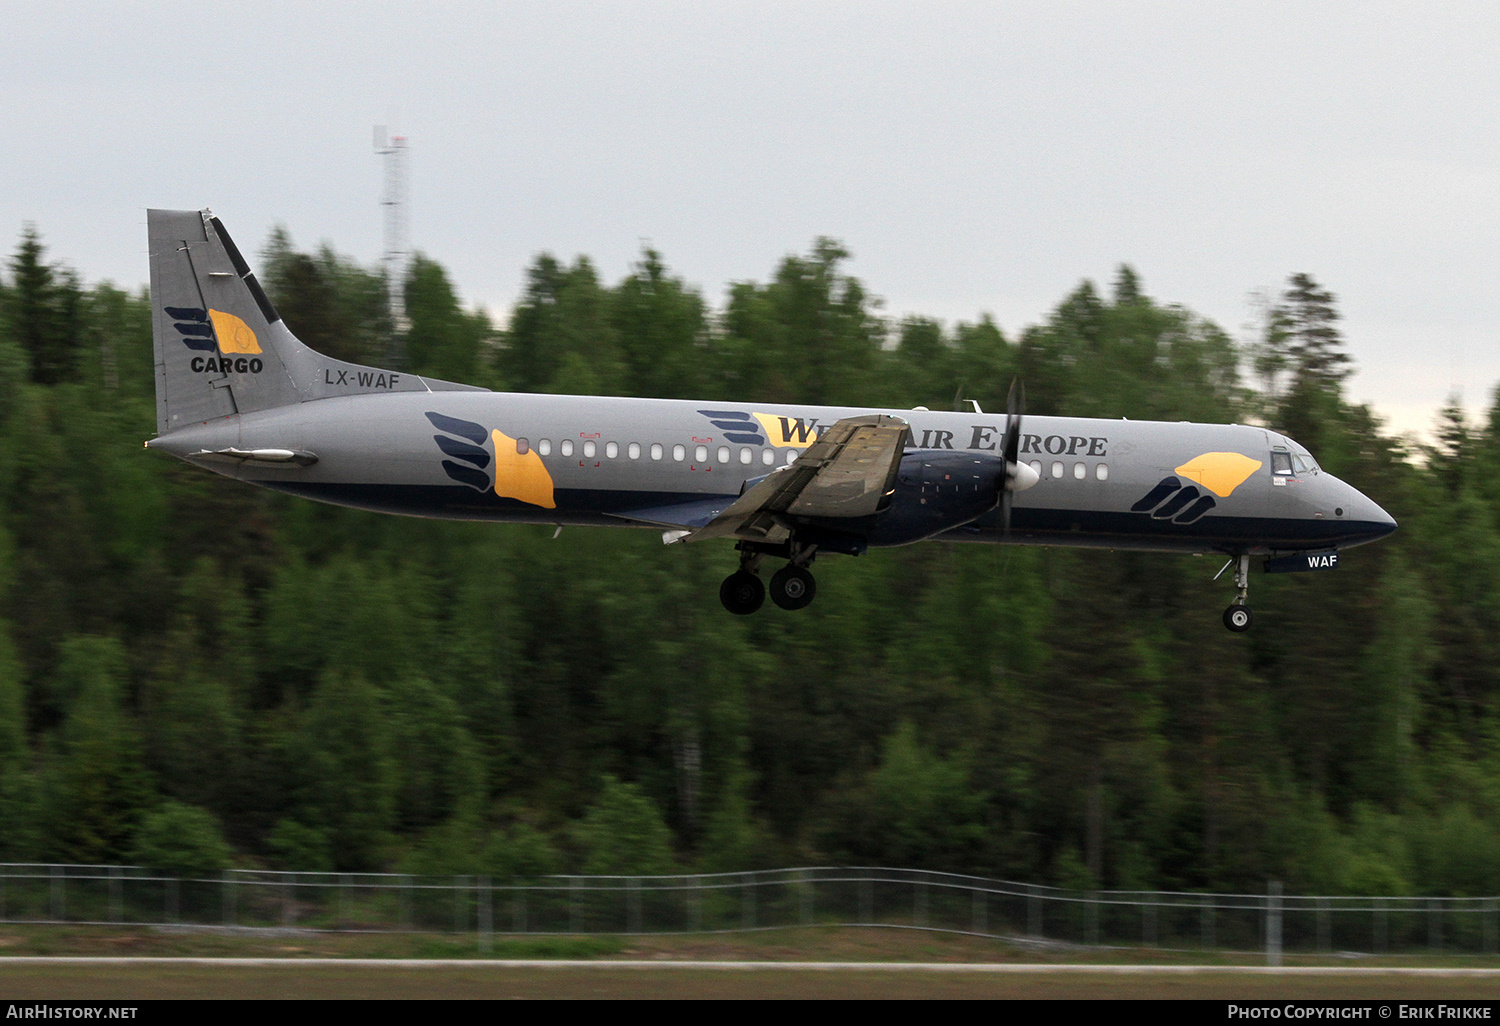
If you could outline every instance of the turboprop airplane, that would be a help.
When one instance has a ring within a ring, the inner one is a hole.
[[[1254,426],[1023,416],[1014,395],[1006,413],[874,410],[807,406],[505,393],[332,359],[305,347],[286,327],[217,217],[208,211],[150,210],[148,218],[159,434],[145,445],[233,478],[310,499],[382,512],[453,519],[652,528],[669,541],[734,540],[740,563],[719,590],[730,613],[752,614],[768,591],[760,576],[765,559],[786,561],[768,580],[771,600],[785,610],[806,607],[817,590],[809,568],[817,554],[861,554],[869,548],[938,540],[1222,554],[1233,569],[1237,596],[1222,617],[1230,631],[1247,630],[1250,557],[1263,555],[1269,572],[1333,569],[1342,551],[1394,531],[1395,521],[1361,492],[1323,471],[1303,447],[1276,431]]]

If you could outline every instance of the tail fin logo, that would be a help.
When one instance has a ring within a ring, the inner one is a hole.
[[[165,307],[165,313],[175,321],[174,326],[188,349],[211,352],[218,349],[213,327],[208,315],[210,311],[200,308]]]
[[[513,499],[547,509],[556,509],[553,479],[537,453],[526,444],[499,431],[486,429],[483,425],[428,411],[425,417],[442,433],[433,436],[437,446],[446,457],[441,466],[451,479],[481,492],[493,492],[497,497]]]
[[[246,322],[232,314],[210,309],[208,313],[218,337],[220,352],[227,353],[260,354],[262,350],[255,334]]]
[[[199,308],[163,307],[166,314],[173,319],[175,329],[188,349],[222,356],[195,357],[190,364],[194,372],[218,372],[259,373],[263,368],[263,360],[243,358],[248,355],[258,355],[263,353],[256,334],[244,320],[232,314],[216,310]]]

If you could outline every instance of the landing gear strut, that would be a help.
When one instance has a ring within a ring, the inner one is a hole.
[[[1252,623],[1252,615],[1248,605],[1248,592],[1249,556],[1245,553],[1231,559],[1220,571],[1216,578],[1232,565],[1235,566],[1235,584],[1238,590],[1236,601],[1224,611],[1223,622],[1226,628],[1233,632],[1240,633],[1248,630]]]

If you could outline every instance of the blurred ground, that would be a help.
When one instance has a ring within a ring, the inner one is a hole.
[[[388,960],[481,958],[474,939],[435,935],[370,935],[100,927],[6,927],[0,930],[0,956],[54,956],[275,958],[297,963],[316,958],[358,958],[378,961],[347,964],[215,965],[137,962],[70,964],[44,961],[0,963],[0,996],[13,999],[82,998],[140,999],[201,997],[252,998],[738,997],[919,998],[1171,998],[1234,999],[1328,998],[1489,1000],[1500,996],[1500,976],[1457,975],[1467,968],[1500,968],[1500,960],[1444,956],[1288,958],[1289,967],[1322,966],[1340,970],[1331,974],[1243,974],[1225,967],[1260,964],[1257,953],[1196,954],[1131,948],[1102,951],[1038,950],[988,939],[904,930],[817,928],[748,934],[636,938],[495,938],[489,958],[591,960],[586,966],[396,965]],[[674,962],[872,962],[1006,965],[1010,970],[882,968],[723,968],[610,966],[622,960]],[[1161,973],[1109,971],[1104,965],[1128,965]],[[1433,975],[1402,975],[1399,967],[1426,967]],[[1170,968],[1198,964],[1202,971],[1184,973]]]

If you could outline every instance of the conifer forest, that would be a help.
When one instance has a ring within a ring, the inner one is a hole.
[[[1500,895],[1500,403],[1475,424],[1453,403],[1424,444],[1394,437],[1345,390],[1353,366],[1332,283],[1293,273],[1263,302],[1254,338],[1241,338],[1147,289],[1148,279],[1123,265],[1112,282],[1082,282],[1039,323],[1010,336],[983,315],[965,324],[886,316],[839,243],[824,238],[756,280],[707,296],[648,248],[621,281],[606,282],[587,259],[536,258],[508,317],[465,308],[442,264],[417,256],[404,285],[409,330],[395,336],[381,274],[326,248],[304,253],[279,229],[253,262],[288,326],[309,345],[337,358],[384,367],[395,350],[410,371],[511,391],[948,409],[960,398],[1002,411],[1013,379],[1024,383],[1028,414],[1265,424],[1286,432],[1401,523],[1390,539],[1349,551],[1334,574],[1254,575],[1255,629],[1236,636],[1219,622],[1232,591],[1213,557],[932,543],[820,561],[816,606],[736,618],[718,604],[718,583],[737,563],[729,543],[664,546],[658,532],[440,522],[356,512],[252,488],[142,449],[156,428],[149,297],[52,262],[38,229],[26,229],[0,273],[0,862],[132,863],[192,874],[237,866],[524,877],[556,872],[641,874],[843,864],[928,868],[1072,887],[1257,891],[1279,879],[1290,893]]]

